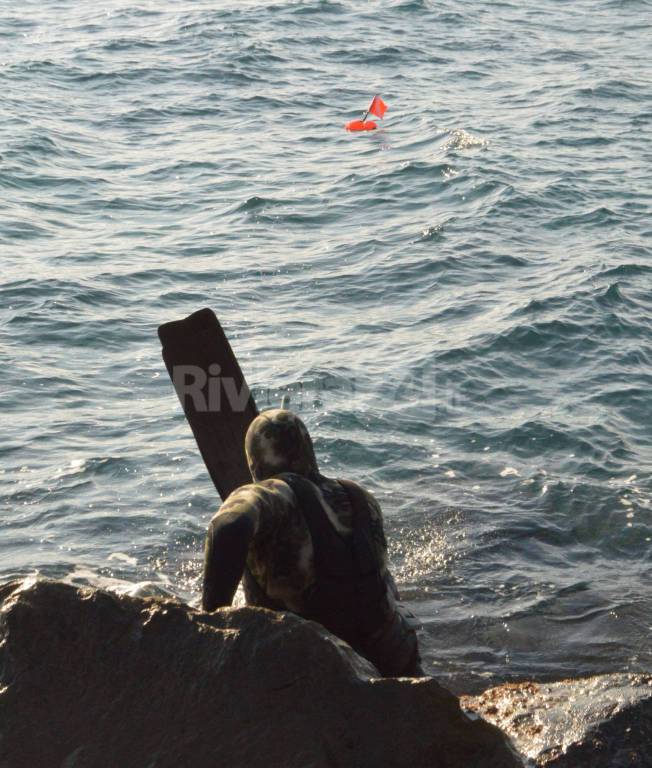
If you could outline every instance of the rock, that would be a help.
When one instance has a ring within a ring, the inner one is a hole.
[[[476,712],[505,731],[523,756],[533,761],[535,765],[559,768],[617,768],[621,766],[647,768],[652,767],[652,676],[613,674],[546,684],[529,683],[504,685],[487,691],[478,697],[463,697],[462,706]]]
[[[376,679],[376,669],[318,625],[291,615],[252,608],[224,609],[206,615],[172,600],[131,597],[49,581],[30,581],[0,586],[0,767],[5,768],[156,768],[172,767],[357,768],[516,768],[520,765],[498,729],[479,718],[464,715],[455,696],[430,679]]]

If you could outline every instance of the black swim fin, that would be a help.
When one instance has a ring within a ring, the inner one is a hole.
[[[252,481],[244,450],[244,438],[249,425],[258,414],[256,405],[228,340],[214,312],[207,308],[194,313],[182,320],[166,323],[159,327],[158,334],[162,344],[162,355],[211,478],[223,501],[235,489]]]

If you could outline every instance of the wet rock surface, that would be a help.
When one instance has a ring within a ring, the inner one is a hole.
[[[652,764],[652,676],[622,674],[601,676],[546,684],[527,683],[501,686],[487,691],[478,697],[463,697],[462,706],[481,714],[485,719],[497,725],[508,734],[519,751],[535,765],[559,768],[640,768],[650,768]]]
[[[457,698],[431,679],[375,679],[375,669],[320,627],[291,615],[250,608],[222,610],[205,615],[176,602],[150,598],[135,598],[49,581],[25,582],[0,585],[0,768],[155,768],[189,766],[315,768],[418,767],[429,768],[515,768],[519,765],[500,730],[481,719],[465,716]]]

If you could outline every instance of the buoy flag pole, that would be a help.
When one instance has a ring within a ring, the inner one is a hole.
[[[369,107],[365,113],[362,119],[362,123],[366,120],[370,113],[375,101],[378,97],[377,93],[373,98],[371,103]]]

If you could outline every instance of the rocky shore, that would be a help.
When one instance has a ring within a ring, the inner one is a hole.
[[[606,767],[652,765],[652,678],[614,676],[546,685],[526,684],[492,689],[479,697],[459,699],[431,679],[378,679],[374,668],[318,625],[291,615],[250,608],[224,609],[207,615],[174,601],[130,597],[48,581],[9,582],[0,588],[0,768],[162,768],[166,767],[373,768],[516,768],[523,764]]]
[[[462,707],[478,713],[487,720],[497,725],[509,736],[521,755],[535,765],[559,768],[622,768],[636,766],[648,768],[652,765],[652,676],[622,674],[598,676],[579,680],[566,680],[549,684],[526,683],[496,687],[475,698],[462,697]]]

